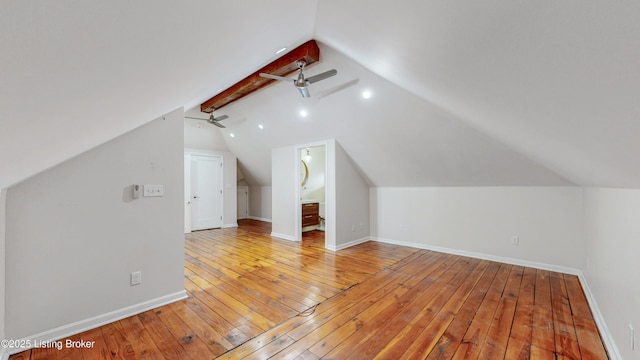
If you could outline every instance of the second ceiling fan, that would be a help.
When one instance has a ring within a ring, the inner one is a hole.
[[[265,73],[258,74],[262,77],[273,79],[281,81],[293,82],[295,87],[299,90],[302,96],[306,98],[311,96],[308,88],[310,84],[326,79],[337,74],[337,70],[333,69],[307,78],[304,77],[303,70],[307,62],[300,60],[296,62],[296,64],[300,71],[297,78],[288,78],[276,75]]]
[[[220,121],[227,119],[229,117],[226,115],[222,115],[218,117],[214,117],[214,115],[212,111],[209,119],[204,119],[195,117],[191,117],[185,116],[185,118],[193,119],[198,120],[204,120],[208,122],[209,123],[221,128],[225,128],[227,127],[221,124],[220,125]]]

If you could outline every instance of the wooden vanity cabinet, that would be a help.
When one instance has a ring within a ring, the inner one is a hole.
[[[302,206],[302,227],[318,225],[319,223],[319,203],[303,203]]]

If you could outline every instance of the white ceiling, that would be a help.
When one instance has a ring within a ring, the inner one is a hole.
[[[427,1],[377,2],[349,0],[295,1],[279,0],[264,2],[230,0],[172,1],[24,1],[4,2],[0,17],[0,188],[10,185],[119,135],[180,106],[191,108],[271,61],[282,46],[291,48],[313,37],[321,43],[321,62],[306,69],[308,76],[335,67],[339,75],[311,86],[312,98],[303,99],[290,83],[277,83],[220,110],[230,116],[222,133],[230,150],[236,154],[248,182],[270,185],[270,149],[335,137],[373,186],[558,185],[640,187],[640,169],[637,164],[640,151],[640,104],[636,98],[640,92],[640,3],[587,1]],[[367,101],[360,96],[365,88],[374,94]],[[298,116],[303,107],[309,112],[306,118]]]

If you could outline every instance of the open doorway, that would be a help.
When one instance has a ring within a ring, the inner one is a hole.
[[[326,169],[326,146],[322,145],[299,148],[300,164],[300,190],[301,226],[301,240],[310,239],[315,241],[322,240],[323,243],[325,239],[326,213],[326,186],[327,182]]]

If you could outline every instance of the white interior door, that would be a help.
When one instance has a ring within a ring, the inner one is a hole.
[[[237,186],[237,219],[248,219],[248,201],[249,203],[248,194],[248,186]]]
[[[211,156],[191,155],[191,230],[201,230],[222,227],[222,159],[218,156]]]

